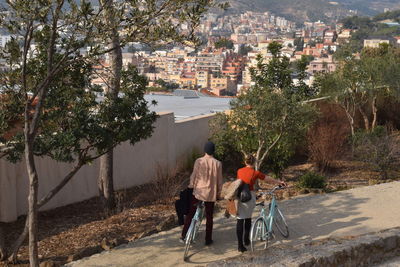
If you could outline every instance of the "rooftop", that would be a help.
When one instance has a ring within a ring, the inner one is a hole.
[[[158,103],[156,106],[150,106],[151,111],[159,112],[170,111],[174,112],[175,120],[181,120],[192,117],[201,115],[205,115],[224,111],[230,109],[229,103],[231,100],[231,98],[225,98],[202,96],[188,98],[183,96],[167,95],[162,95],[155,94],[151,95],[145,95],[145,98],[149,103],[154,100]]]

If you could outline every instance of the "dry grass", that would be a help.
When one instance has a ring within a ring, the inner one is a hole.
[[[348,124],[344,115],[337,105],[328,104],[325,106],[320,107],[321,113],[320,117],[308,133],[307,140],[310,160],[316,165],[319,171],[325,172],[333,168],[335,161],[339,159],[344,152],[347,139],[349,135],[349,129]]]
[[[189,179],[189,173],[185,171],[180,171],[179,169],[175,169],[171,171],[169,171],[159,165],[157,167],[157,175],[155,179],[151,184],[150,189],[147,193],[149,198],[157,202],[162,201],[170,200],[179,194],[182,189],[187,186]]]

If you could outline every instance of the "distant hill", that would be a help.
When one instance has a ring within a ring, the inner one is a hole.
[[[385,8],[392,9],[390,10],[400,9],[400,1],[398,0],[334,0],[340,3],[348,9],[357,10],[362,14],[367,15],[376,15],[376,14],[384,12]]]
[[[328,22],[333,21],[338,18],[354,15],[355,14],[348,11],[353,10],[357,10],[359,15],[367,15],[371,16],[383,12],[385,8],[393,9],[400,9],[400,0],[228,0],[231,6],[230,12],[240,12],[248,10],[255,11],[270,11],[275,14],[280,15],[297,22],[301,23],[308,20],[312,20],[315,21],[319,19]]]
[[[326,0],[232,0],[228,1],[231,5],[230,12],[240,12],[248,10],[253,11],[269,11],[273,13],[284,17],[290,20],[301,23],[310,20],[314,21],[318,20],[331,21],[346,16],[350,15],[347,9],[339,3]]]
[[[359,15],[375,15],[383,12],[385,8],[393,9],[400,9],[400,0],[217,0],[221,2],[229,2],[230,7],[227,12],[231,13],[235,13],[247,11],[269,11],[273,13],[284,17],[290,20],[301,23],[305,21],[310,21],[322,20],[326,22],[330,22],[348,16],[355,15],[349,12],[349,10],[357,10]],[[4,5],[6,0],[0,0],[0,4]],[[96,0],[89,0],[93,3],[99,2]]]

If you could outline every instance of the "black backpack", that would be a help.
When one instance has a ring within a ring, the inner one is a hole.
[[[251,191],[250,193],[250,188],[249,184],[246,183],[242,181],[242,183],[240,187],[239,188],[238,193],[238,197],[240,201],[245,203],[246,202],[250,201],[252,198]]]

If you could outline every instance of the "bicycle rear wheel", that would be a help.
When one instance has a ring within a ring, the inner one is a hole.
[[[274,223],[276,227],[283,237],[287,238],[289,235],[289,231],[288,226],[286,222],[286,220],[283,214],[277,206],[276,205],[276,210],[274,218]]]
[[[188,230],[187,235],[186,233],[185,243],[184,258],[183,256],[184,261],[186,261],[190,246],[193,240],[194,234],[196,229],[196,225],[197,221],[194,219],[192,219],[192,221]]]
[[[251,251],[254,251],[257,243],[260,242],[265,242],[264,246],[264,250],[268,245],[268,236],[267,227],[264,219],[260,217],[256,219],[251,228],[250,235],[250,239]]]

